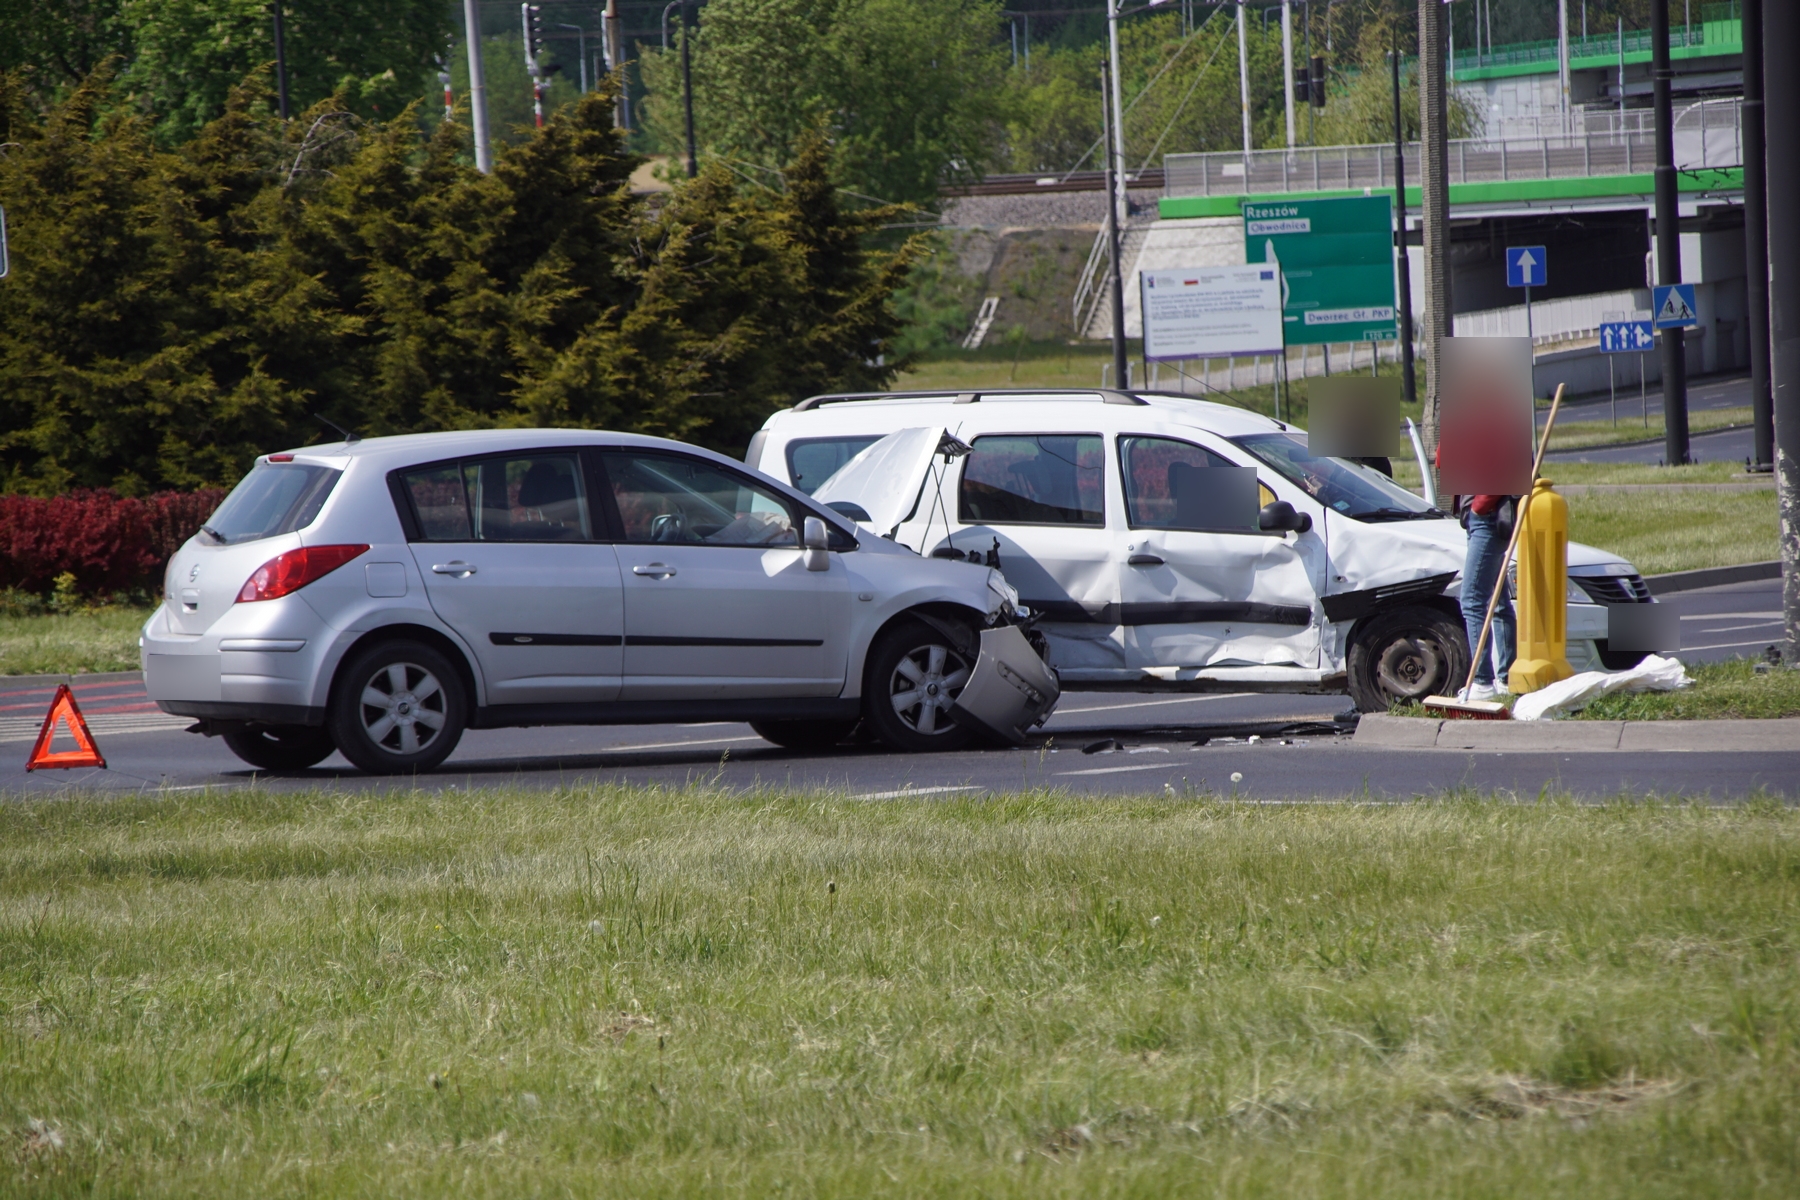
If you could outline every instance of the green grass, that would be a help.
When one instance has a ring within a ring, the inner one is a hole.
[[[1638,421],[1622,418],[1616,426],[1610,420],[1571,422],[1559,421],[1552,433],[1550,448],[1554,450],[1573,449],[1662,438],[1664,431],[1660,415],[1646,427]],[[1750,425],[1753,411],[1747,406],[1694,411],[1689,414],[1689,433],[1697,433],[1734,426]],[[1741,464],[1734,464],[1741,471]]]
[[[1776,499],[1773,489],[1752,491],[1671,490],[1667,492],[1590,492],[1569,498],[1570,539],[1618,553],[1646,575],[1770,560],[1779,557]]]
[[[412,793],[199,793],[7,802],[0,821],[0,1189],[19,1196],[922,1196],[1789,1197],[1800,1182],[1800,816],[1787,808],[1449,800],[1402,806],[1254,807],[1194,798],[1128,802],[1034,796],[940,803],[855,803],[839,796],[579,789]]]
[[[150,610],[130,607],[110,607],[59,614],[0,614],[0,675],[71,674],[139,669],[138,636]]]
[[[1663,720],[1800,717],[1800,672],[1777,665],[1766,673],[1756,674],[1754,659],[1742,658],[1719,663],[1687,666],[1695,685],[1677,692],[1616,694],[1600,698],[1577,715],[1584,720]]]

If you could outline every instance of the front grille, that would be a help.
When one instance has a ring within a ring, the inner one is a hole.
[[[1595,602],[1604,605],[1619,605],[1652,602],[1652,596],[1647,583],[1639,574],[1624,576],[1577,576],[1573,579]]]

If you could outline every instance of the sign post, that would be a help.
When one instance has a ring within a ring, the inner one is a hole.
[[[1642,376],[1642,352],[1654,347],[1653,324],[1648,314],[1639,313],[1628,319],[1621,313],[1607,313],[1600,327],[1600,349],[1608,356],[1612,406],[1612,424],[1617,425],[1615,356],[1619,354],[1636,353],[1640,355],[1640,376]],[[1644,416],[1647,425],[1647,404]]]
[[[1528,328],[1528,336],[1535,342],[1531,304],[1531,289],[1545,287],[1547,278],[1547,255],[1545,246],[1509,247],[1506,252],[1507,280],[1509,287],[1524,289]]]

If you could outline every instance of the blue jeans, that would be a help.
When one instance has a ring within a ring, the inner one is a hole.
[[[1497,515],[1484,515],[1470,512],[1467,519],[1468,539],[1460,602],[1471,654],[1475,651],[1509,538],[1499,532]],[[1510,590],[1504,587],[1496,608],[1489,640],[1491,653],[1483,653],[1475,669],[1475,683],[1492,686],[1495,681],[1494,657],[1499,659],[1499,679],[1506,679],[1516,655],[1516,625]]]

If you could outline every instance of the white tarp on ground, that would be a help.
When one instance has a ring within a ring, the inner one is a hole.
[[[1599,697],[1619,691],[1673,691],[1693,685],[1682,663],[1677,659],[1648,655],[1638,666],[1622,672],[1583,672],[1522,697],[1513,706],[1513,718],[1519,720],[1541,720],[1554,719],[1580,709]]]

